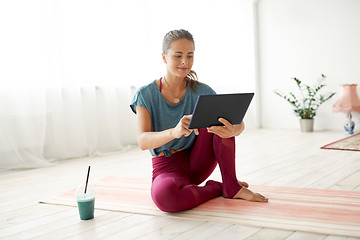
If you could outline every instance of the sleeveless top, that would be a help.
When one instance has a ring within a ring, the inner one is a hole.
[[[151,132],[157,132],[169,129],[175,127],[183,116],[192,114],[198,97],[200,95],[213,95],[217,93],[209,86],[203,83],[197,82],[195,86],[196,92],[194,91],[188,86],[184,95],[179,104],[173,105],[168,102],[161,93],[156,83],[156,79],[149,84],[142,87],[137,90],[130,105],[132,110],[136,115],[136,105],[143,107],[148,110],[151,120]],[[166,144],[155,149],[150,149],[150,153],[154,156],[158,156],[163,150],[164,156],[171,156],[170,149],[178,150],[182,150],[190,148],[194,141],[196,136],[193,131],[188,137],[183,136],[178,139],[174,139]]]

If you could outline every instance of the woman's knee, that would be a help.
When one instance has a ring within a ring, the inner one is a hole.
[[[221,148],[229,150],[235,150],[235,137],[227,138],[222,138],[216,135],[215,134],[213,142],[214,148],[215,149],[221,149]]]
[[[172,178],[165,178],[157,177],[154,181],[151,188],[151,195],[154,202],[157,207],[161,210],[165,212],[170,212],[179,211],[183,210],[180,201],[181,197],[179,193],[180,188],[179,183],[176,179]]]

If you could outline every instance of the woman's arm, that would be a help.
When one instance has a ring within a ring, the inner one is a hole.
[[[157,148],[167,143],[176,138],[180,138],[182,136],[189,136],[193,130],[189,130],[188,128],[189,122],[190,124],[191,115],[187,115],[182,118],[181,119],[175,128],[171,128],[163,131],[155,132],[151,132],[151,120],[149,112],[145,108],[140,106],[136,106],[137,118],[137,139],[139,146],[142,150],[153,149]],[[196,129],[193,131],[198,135],[198,130]]]

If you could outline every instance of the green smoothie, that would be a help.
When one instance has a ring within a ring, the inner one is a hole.
[[[82,220],[88,220],[94,218],[94,210],[95,200],[95,196],[78,196],[77,199],[78,207],[81,221]]]

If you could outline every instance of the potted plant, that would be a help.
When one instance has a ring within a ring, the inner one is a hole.
[[[308,132],[312,132],[313,130],[314,117],[316,116],[316,113],[321,104],[333,97],[335,94],[335,92],[331,93],[321,94],[319,92],[322,88],[326,86],[324,82],[326,79],[326,75],[322,74],[320,79],[312,86],[305,84],[295,77],[291,79],[295,81],[299,91],[300,95],[296,95],[292,92],[285,94],[275,89],[275,93],[279,96],[283,98],[293,106],[295,115],[300,116],[300,121],[301,131]]]

